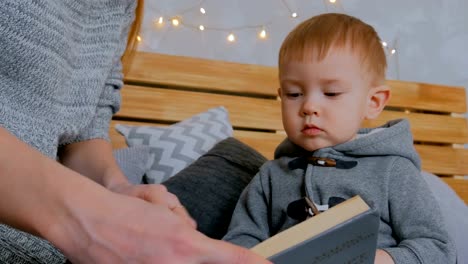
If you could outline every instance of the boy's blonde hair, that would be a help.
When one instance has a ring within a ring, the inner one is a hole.
[[[350,47],[352,52],[357,52],[366,71],[372,75],[370,80],[373,85],[380,85],[385,83],[385,74],[387,65],[385,53],[380,39],[373,27],[354,17],[348,15],[335,13],[328,13],[313,17],[301,23],[292,31],[288,35],[282,44],[279,54],[279,66],[280,70],[284,63],[290,61],[299,61],[303,62],[311,59],[320,61],[324,59],[331,47],[339,48]]]

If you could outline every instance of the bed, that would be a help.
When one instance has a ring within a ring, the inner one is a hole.
[[[276,67],[271,67],[236,63],[153,53],[137,52],[125,80],[125,86],[122,92],[122,108],[112,120],[110,132],[113,147],[117,149],[127,147],[125,138],[114,129],[115,124],[168,126],[214,107],[223,106],[227,109],[234,131],[234,137],[255,149],[269,159],[273,158],[274,149],[285,137],[281,122],[279,101],[276,95],[278,84]],[[468,150],[462,146],[468,143],[468,123],[464,115],[467,110],[465,88],[403,81],[387,80],[388,85],[392,87],[392,97],[387,107],[378,119],[364,123],[366,127],[377,126],[391,119],[406,118],[410,121],[414,138],[414,145],[421,157],[423,170],[441,177],[464,201],[468,204],[468,180],[463,176],[468,174]]]

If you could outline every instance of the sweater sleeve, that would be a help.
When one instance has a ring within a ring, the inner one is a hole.
[[[244,190],[240,197],[232,216],[230,225],[227,233],[223,238],[223,240],[248,248],[250,248],[267,239],[270,235],[268,221],[268,206],[269,188],[263,185],[264,181],[261,168],[259,173],[255,176],[249,184]]]
[[[113,65],[104,85],[105,85],[101,93],[96,109],[94,117],[84,130],[83,129],[75,140],[77,142],[98,138],[102,139],[109,140],[109,131],[110,121],[114,113],[117,113],[120,108],[121,100],[120,90],[123,86],[123,79],[121,58],[126,48],[128,34],[132,23],[134,19],[136,1],[131,1],[125,12],[126,16],[123,18],[122,27],[120,33],[120,42],[113,59]]]
[[[391,255],[395,263],[455,263],[456,254],[454,244],[450,239],[442,218],[441,211],[435,198],[421,175],[419,170],[409,161],[405,159],[397,159],[393,167],[394,172],[389,183],[389,203],[390,217],[394,235],[399,243],[396,247],[382,248]]]
[[[115,114],[120,108],[120,90],[123,85],[116,82],[123,82],[113,78],[114,84],[110,83],[106,83],[105,87],[102,92],[98,103],[94,117],[85,129],[81,131],[75,141],[77,142],[84,141],[92,139],[102,139],[109,140],[109,136],[108,133],[111,119],[113,114]],[[114,72],[115,76],[117,76],[118,72]]]

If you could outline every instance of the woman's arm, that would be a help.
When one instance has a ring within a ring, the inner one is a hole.
[[[162,185],[131,185],[118,166],[114,158],[111,145],[108,141],[101,139],[94,139],[68,145],[63,148],[60,153],[60,158],[63,165],[89,178],[110,190],[118,193],[137,197],[155,204],[160,204],[165,205],[175,213],[180,216],[191,225],[195,227],[196,224],[181,205],[177,197],[171,193],[167,192],[167,189]]]
[[[53,160],[43,155],[18,139],[2,127],[0,127],[0,192],[2,201],[0,204],[0,218],[2,222],[29,232],[35,234],[43,235],[48,232],[43,229],[49,223],[62,217],[64,213],[61,208],[66,201],[68,189],[76,186],[87,185],[85,181],[73,181],[68,182],[66,178],[72,178],[73,172],[60,165]]]
[[[58,247],[74,263],[239,263],[268,263],[249,251],[223,242],[210,239],[197,232],[183,221],[167,207],[111,192],[101,186],[45,156],[21,141],[0,126],[0,192],[2,201],[0,205],[0,218],[1,222],[44,237]]]
[[[61,163],[67,167],[87,177],[109,189],[112,189],[112,187],[124,184],[128,184],[128,181],[118,166],[113,156],[111,144],[107,141],[102,139],[93,139],[64,146],[60,151],[59,155]]]

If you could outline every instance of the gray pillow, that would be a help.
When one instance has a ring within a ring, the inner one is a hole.
[[[422,175],[426,181],[437,200],[441,209],[441,211],[445,221],[447,229],[455,244],[457,252],[457,263],[468,263],[468,219],[468,207],[462,199],[444,182],[437,176],[423,171]]]
[[[119,149],[113,151],[114,156],[120,168],[129,181],[134,184],[138,184],[142,183],[142,179],[144,175],[148,169],[148,163],[150,156],[150,148],[147,146],[138,146],[136,147],[131,147]]]
[[[220,142],[209,151],[189,166],[163,183],[169,191],[175,194],[186,208],[190,214],[197,222],[199,231],[210,237],[218,239],[222,238],[227,231],[234,208],[241,193],[246,186],[257,172],[262,164],[266,162],[266,158],[255,150],[234,138],[230,137]]]
[[[150,167],[145,176],[146,180],[150,183],[160,183],[178,172],[189,165],[202,155],[212,148],[218,142],[228,137],[232,136],[232,126],[229,120],[228,111],[223,107],[216,107],[185,120],[167,127],[147,126],[116,125],[117,131],[124,135],[126,141],[129,146],[149,146],[152,161]]]

